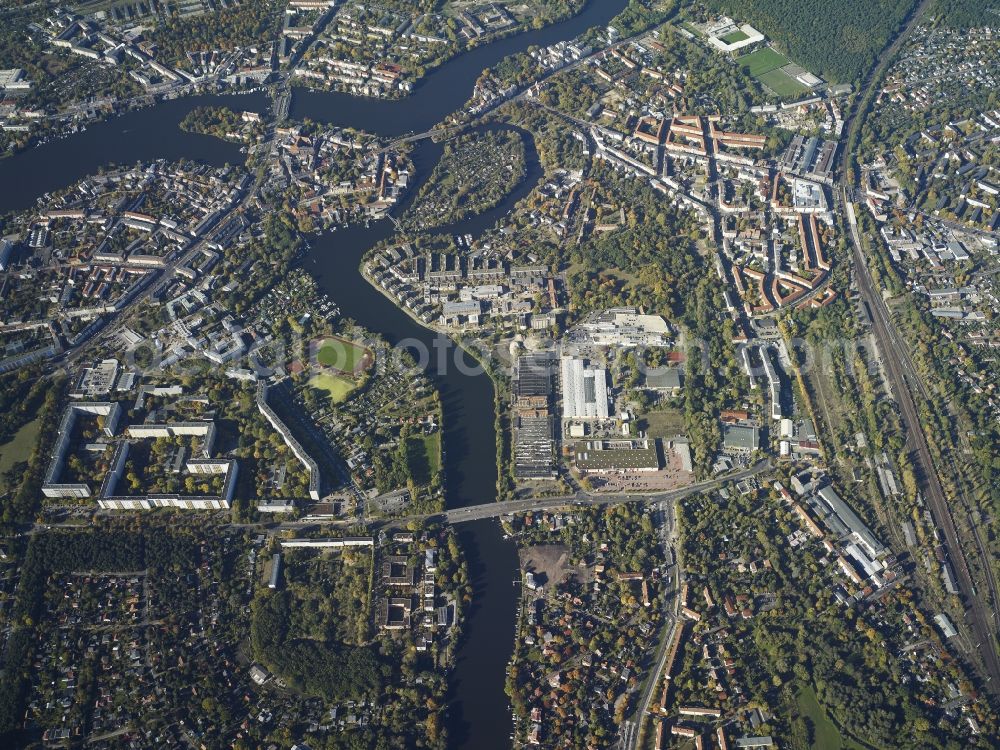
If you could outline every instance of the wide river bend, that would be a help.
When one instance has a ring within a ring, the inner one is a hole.
[[[496,498],[496,437],[494,429],[494,391],[491,380],[455,344],[420,325],[364,280],[359,271],[361,258],[373,245],[392,236],[394,224],[383,220],[368,227],[358,225],[311,238],[311,247],[302,262],[347,315],[393,344],[415,342],[431,354],[427,370],[442,395],[447,502],[450,508],[489,502]],[[91,126],[86,130],[0,161],[0,214],[30,207],[43,194],[69,185],[112,164],[125,165],[158,159],[189,159],[217,166],[242,164],[244,157],[238,146],[206,136],[182,132],[177,125],[195,106],[214,105],[264,112],[270,105],[270,98],[260,93],[240,95],[208,95],[169,100]],[[497,522],[486,520],[458,526],[461,545],[468,560],[473,597],[449,690],[448,725],[451,747],[478,750],[509,748],[512,725],[509,703],[504,693],[505,669],[512,650],[516,614],[518,567],[515,546],[504,541]],[[626,0],[591,0],[583,11],[569,20],[474,48],[431,72],[405,100],[360,99],[345,94],[295,91],[291,117],[348,126],[386,137],[426,131],[463,106],[481,72],[510,54],[571,39],[593,26],[604,26],[626,6]],[[496,222],[533,188],[542,174],[533,145],[528,137],[528,175],[521,185],[496,208],[439,231],[477,236]],[[413,153],[418,175],[407,196],[410,201],[441,156],[441,146],[422,140]]]

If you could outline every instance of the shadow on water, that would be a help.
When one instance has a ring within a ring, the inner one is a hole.
[[[496,496],[495,392],[487,374],[478,374],[474,360],[449,340],[421,326],[354,271],[369,248],[393,235],[391,222],[383,221],[370,228],[350,227],[315,238],[305,264],[344,312],[365,327],[383,334],[391,343],[418,342],[431,354],[427,369],[442,397],[448,508],[491,502]],[[504,689],[506,665],[512,649],[515,624],[518,566],[515,546],[503,540],[498,523],[488,520],[458,526],[460,544],[467,558],[473,596],[449,689],[448,731],[452,747],[489,750],[510,747],[511,718]],[[465,220],[432,231],[443,234],[480,235],[504,216],[537,185],[544,174],[531,136],[512,127],[523,136],[526,152],[526,175],[520,184],[496,207]],[[417,176],[399,212],[403,212],[442,155],[443,147],[425,140],[413,152]],[[465,367],[457,367],[455,357],[461,357]]]

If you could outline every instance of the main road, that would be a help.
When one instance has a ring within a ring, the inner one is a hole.
[[[156,276],[132,299],[121,309],[110,314],[102,326],[78,343],[54,358],[53,363],[58,367],[70,367],[93,350],[92,344],[106,341],[122,330],[114,324],[125,319],[145,301],[155,294],[167,289],[179,269],[195,259],[202,250],[227,224],[230,220],[243,212],[256,197],[266,175],[266,171],[260,171],[241,199],[223,210],[213,227],[202,236],[193,237],[190,244],[185,248],[178,251],[178,255],[163,268],[152,271]],[[271,126],[259,148],[268,147],[273,153],[274,147],[273,138],[275,129]]]
[[[335,525],[347,527],[363,524],[373,527],[404,526],[412,522],[429,520],[453,525],[494,518],[517,513],[549,511],[567,508],[595,507],[631,503],[643,503],[651,505],[674,502],[694,494],[716,490],[728,483],[737,482],[769,471],[773,466],[771,459],[764,459],[747,468],[673,490],[651,494],[629,493],[591,493],[580,491],[574,494],[534,499],[522,499],[488,503],[452,509],[437,513],[414,515],[391,519],[338,519]],[[232,527],[251,528],[268,528],[275,532],[282,530],[297,530],[330,522],[307,517],[302,519],[271,524],[264,522],[232,523]],[[37,523],[25,527],[25,532],[31,534],[54,528],[80,528],[80,521]],[[115,511],[95,510],[92,515],[118,515]],[[80,511],[79,506],[62,506],[61,510],[71,512]]]
[[[449,524],[458,524],[516,513],[556,510],[570,505],[579,507],[612,505],[641,502],[650,504],[675,501],[694,494],[718,489],[727,483],[739,481],[767,471],[772,467],[771,460],[765,459],[745,469],[669,491],[652,494],[625,493],[599,494],[580,491],[574,494],[547,498],[511,500],[452,509],[441,513],[400,519],[401,523],[424,518],[443,521]]]
[[[992,607],[978,596],[954,520],[921,425],[920,416],[908,380],[923,388],[880,292],[876,287],[865,258],[853,209],[848,201],[849,179],[848,171],[860,131],[877,86],[896,53],[912,32],[930,2],[923,0],[910,16],[904,28],[889,47],[884,50],[859,93],[855,110],[850,116],[845,151],[842,155],[838,189],[842,205],[847,214],[856,282],[871,317],[873,331],[884,366],[886,378],[899,406],[904,428],[918,465],[924,497],[951,554],[956,580],[970,629],[978,648],[972,659],[978,657],[984,672],[986,689],[995,697],[1000,695],[1000,660],[997,656],[994,638],[995,622]],[[996,587],[989,559],[985,557],[982,561],[992,601],[996,601]]]

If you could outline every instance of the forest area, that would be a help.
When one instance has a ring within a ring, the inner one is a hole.
[[[995,28],[1000,26],[1000,0],[935,0],[928,13],[933,16],[943,25],[955,28],[966,28],[976,26],[991,26]]]
[[[709,5],[715,10],[729,15],[740,22],[749,22],[772,40],[794,60],[809,70],[837,83],[858,82],[873,63],[878,53],[898,30],[915,4],[914,0],[846,0],[833,4],[811,0],[709,0]],[[948,2],[967,4],[973,0],[942,0]]]
[[[236,112],[226,107],[203,106],[192,109],[179,124],[180,129],[185,131],[208,135],[235,142],[242,142],[243,138],[241,134],[244,124],[241,113]],[[259,132],[263,129],[258,126],[254,129]]]
[[[259,660],[296,687],[309,694],[320,695],[329,700],[359,699],[379,691],[390,670],[379,663],[373,649],[294,637],[290,632],[292,615],[288,591],[266,592],[254,601],[251,628],[251,642],[254,654]]]

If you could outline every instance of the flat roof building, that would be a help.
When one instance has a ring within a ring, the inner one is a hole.
[[[513,384],[514,395],[521,398],[539,398],[548,399],[552,390],[552,376],[554,361],[554,355],[549,352],[522,354],[516,362]]]
[[[949,639],[957,635],[957,631],[950,619],[945,613],[939,613],[934,616],[935,623],[937,624],[945,638]]]
[[[307,538],[285,539],[280,541],[281,547],[294,548],[302,547],[329,548],[366,547],[372,547],[374,543],[374,537],[342,537],[338,538]]]
[[[591,440],[577,443],[574,450],[575,462],[578,468],[583,471],[598,473],[619,472],[653,472],[661,468],[655,441],[646,439],[640,440]]]
[[[563,415],[565,419],[609,419],[609,402],[606,369],[588,367],[584,359],[564,357],[561,362],[561,371],[563,406]]]
[[[104,422],[102,428],[105,436],[110,438],[115,435],[122,412],[120,404],[116,402],[71,402],[64,411],[57,434],[56,440],[51,452],[51,458],[43,481],[42,492],[44,496],[52,498],[62,497],[85,498],[91,496],[91,487],[83,482],[63,483],[59,481],[65,464],[77,418],[82,413],[93,415],[103,418]]]
[[[111,392],[117,377],[120,363],[115,359],[105,359],[95,366],[84,368],[70,396],[76,399],[90,399],[108,396]]]
[[[645,377],[645,386],[651,389],[664,391],[672,395],[680,391],[682,384],[682,376],[680,368],[676,367],[658,367],[647,371]]]
[[[640,314],[635,308],[625,307],[611,309],[590,315],[578,326],[578,331],[595,344],[603,346],[666,346],[670,344],[671,328],[662,316]]]
[[[759,449],[759,432],[757,427],[753,426],[723,423],[723,448],[724,452],[735,454],[749,454]]]
[[[887,550],[858,516],[839,496],[831,486],[827,485],[818,491],[817,495],[832,515],[838,519],[843,529],[872,557],[876,558],[884,554]]]
[[[279,585],[282,559],[280,553],[276,553],[272,556],[270,576],[268,586],[271,589],[277,589]]]
[[[307,471],[309,475],[309,483],[308,490],[310,498],[317,502],[320,498],[321,492],[320,488],[321,476],[318,464],[306,451],[292,433],[290,429],[281,419],[275,411],[268,403],[268,395],[269,389],[266,383],[259,382],[256,394],[256,401],[259,411],[279,434],[285,443]]]

